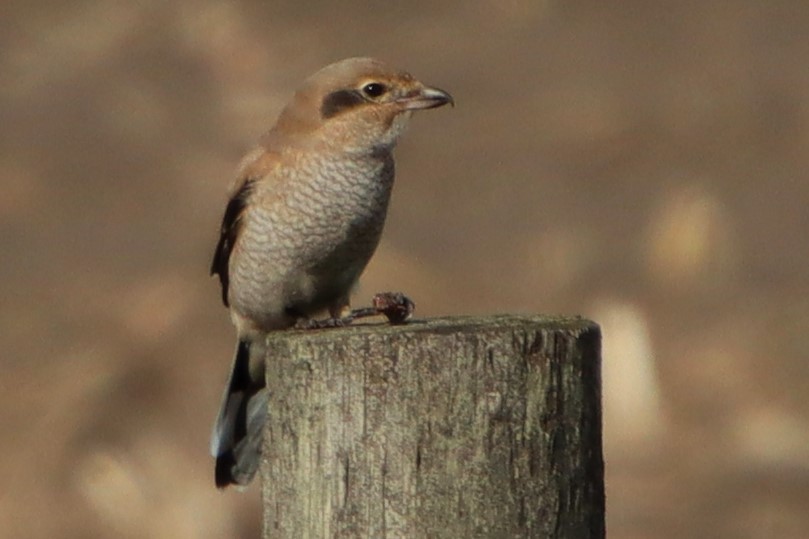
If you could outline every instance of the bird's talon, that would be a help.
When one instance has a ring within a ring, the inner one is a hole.
[[[326,329],[344,327],[351,324],[353,317],[347,316],[348,317],[336,318],[328,318],[320,320],[306,320],[301,324],[295,326],[299,329],[311,330],[314,329]]]

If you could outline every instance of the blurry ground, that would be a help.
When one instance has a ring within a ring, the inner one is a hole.
[[[454,94],[458,107],[419,115],[399,149],[398,180],[384,242],[364,278],[358,301],[385,289],[405,289],[418,303],[418,314],[521,312],[583,314],[601,323],[604,331],[605,434],[609,534],[615,538],[680,537],[800,538],[809,534],[809,248],[809,38],[809,8],[804,1],[679,2],[510,0],[501,2],[285,3],[198,0],[123,2],[5,2],[0,9],[0,321],[1,537],[256,537],[259,525],[257,488],[245,494],[214,491],[206,442],[231,356],[232,328],[207,270],[229,182],[241,153],[268,127],[297,83],[322,65],[350,55],[377,55]]]

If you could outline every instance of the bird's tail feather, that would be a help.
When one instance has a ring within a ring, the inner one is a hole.
[[[263,425],[266,419],[268,396],[262,372],[257,373],[251,366],[251,342],[241,338],[237,344],[233,365],[213,431],[210,446],[211,454],[216,458],[215,473],[215,482],[218,488],[224,488],[230,484],[245,485],[250,482],[257,470],[260,458]],[[263,358],[254,358],[255,360],[263,362]]]

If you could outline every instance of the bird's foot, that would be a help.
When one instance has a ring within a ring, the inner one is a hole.
[[[309,319],[304,319],[298,322],[295,327],[298,329],[322,329],[342,327],[350,324],[354,319],[349,316],[337,318],[332,317],[319,320]]]
[[[351,324],[355,320],[380,315],[384,315],[390,323],[396,325],[405,323],[412,315],[415,309],[415,303],[402,293],[398,292],[383,292],[375,295],[372,300],[372,307],[361,308],[350,311],[347,315],[340,317],[332,317],[320,320],[302,320],[295,326],[301,329],[321,329],[343,327]]]

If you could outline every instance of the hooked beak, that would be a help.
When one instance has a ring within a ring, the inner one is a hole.
[[[410,110],[429,109],[439,107],[448,103],[454,107],[454,100],[450,94],[437,88],[424,87],[419,91],[400,100],[404,105],[405,110]]]

